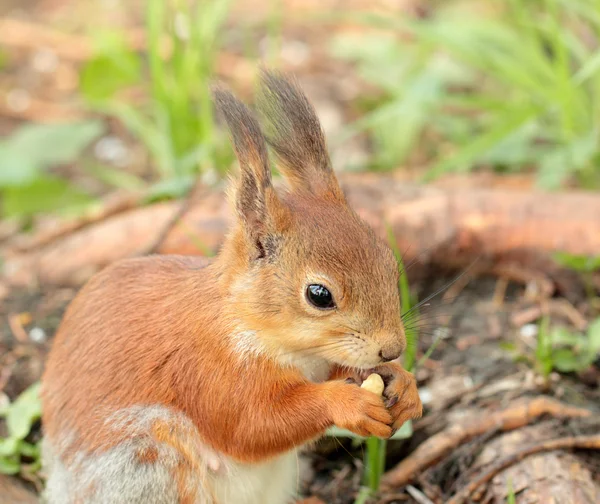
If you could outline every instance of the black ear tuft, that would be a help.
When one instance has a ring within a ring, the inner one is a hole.
[[[261,75],[262,85],[257,102],[268,143],[272,146],[282,165],[281,170],[290,182],[294,190],[305,190],[322,195],[328,193],[343,201],[343,196],[335,177],[327,150],[326,141],[317,115],[309,101],[296,82],[275,72],[262,70]]]

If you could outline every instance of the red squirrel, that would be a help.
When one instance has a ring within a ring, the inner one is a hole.
[[[350,208],[333,171],[318,116],[294,79],[263,70],[257,106],[261,121],[228,91],[217,87],[213,99],[229,129],[241,170],[230,191],[236,219],[217,257],[212,260],[189,256],[153,256],[121,260],[92,277],[67,308],[51,349],[42,382],[44,440],[43,459],[48,478],[44,497],[49,504],[93,503],[104,504],[164,503],[199,504],[282,504],[293,502],[297,488],[297,450],[335,425],[360,435],[387,438],[407,420],[420,417],[422,410],[414,377],[397,363],[406,345],[400,310],[397,263],[388,245]],[[383,398],[359,386],[372,371],[384,377],[386,384]],[[267,146],[271,147],[287,185],[285,190],[274,189]]]

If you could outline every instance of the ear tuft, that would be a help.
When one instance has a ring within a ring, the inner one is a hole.
[[[272,186],[270,166],[265,139],[262,133],[258,122],[253,113],[229,91],[217,85],[213,90],[214,101],[220,116],[226,121],[240,167],[240,175],[236,185],[235,198],[236,209],[242,226],[246,232],[252,247],[258,247],[257,253],[259,257],[265,252],[261,248],[261,241],[268,232],[272,231],[278,216],[281,211],[279,202]]]
[[[229,91],[219,86],[214,86],[213,91],[214,100],[219,114],[225,119],[233,142],[234,148],[243,172],[250,172],[262,188],[271,184],[271,175],[265,139],[262,133],[258,122],[252,112]]]
[[[314,109],[296,81],[275,72],[261,69],[261,86],[257,102],[267,140],[274,150],[281,164],[281,170],[289,181],[294,191],[307,191],[320,196],[330,196],[343,201],[344,197],[335,177],[327,150],[325,137],[318,118]]]

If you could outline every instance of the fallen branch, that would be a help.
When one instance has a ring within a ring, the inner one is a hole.
[[[375,174],[341,175],[341,181],[350,203],[375,229],[382,237],[386,236],[386,222],[392,226],[399,250],[408,250],[405,259],[409,261],[417,257],[424,262],[429,260],[452,267],[463,267],[471,263],[475,257],[482,257],[492,266],[500,262],[528,264],[546,258],[549,253],[560,250],[571,254],[594,255],[600,248],[600,196],[584,193],[551,194],[475,188],[462,189],[412,185],[400,180]],[[82,281],[87,274],[117,259],[146,251],[159,241],[161,232],[167,226],[170,230],[158,249],[160,253],[183,254],[199,254],[198,243],[202,243],[214,250],[222,243],[231,215],[231,210],[222,192],[214,192],[192,201],[178,224],[171,228],[167,224],[177,213],[179,202],[162,203],[124,213],[113,218],[88,227],[28,254],[4,253],[8,282],[19,283],[33,276],[47,283],[62,284]]]
[[[538,444],[522,449],[498,462],[481,474],[453,496],[446,504],[462,504],[482,485],[490,481],[498,474],[502,471],[521,461],[527,457],[534,454],[562,449],[581,449],[600,450],[600,435],[595,435],[591,436],[586,436],[570,437],[544,441]]]
[[[71,104],[59,103],[52,102],[40,99],[33,96],[28,96],[26,102],[23,107],[16,108],[9,105],[5,97],[0,95],[0,116],[9,117],[14,119],[32,121],[42,123],[55,123],[72,122],[80,120],[86,116],[85,111],[79,107]]]
[[[46,223],[33,235],[29,234],[21,235],[12,240],[11,245],[12,249],[19,252],[30,252],[48,245],[81,229],[137,207],[140,203],[141,197],[131,193],[113,193],[89,212],[75,218],[66,220],[51,219]]]
[[[153,237],[168,223],[175,210],[174,203],[161,203],[148,207],[138,208],[99,222],[57,240],[35,251],[22,254],[9,250],[5,252],[6,260],[4,267],[4,273],[9,284],[28,285],[34,282],[78,285],[105,266],[121,258],[143,255],[148,249]]]
[[[198,181],[185,197],[177,210],[168,222],[160,232],[154,243],[151,244],[146,252],[149,255],[158,253],[169,234],[173,229],[181,220],[191,207],[193,201],[199,199],[202,194],[206,192],[206,187]]]
[[[474,414],[464,419],[458,424],[453,425],[428,439],[417,448],[411,455],[385,474],[382,479],[382,486],[386,488],[403,486],[412,481],[416,474],[430,467],[450,453],[453,449],[474,438],[493,430],[511,431],[532,423],[543,415],[548,415],[558,418],[575,418],[588,417],[593,413],[589,410],[570,406],[548,397],[540,397],[523,402],[519,401],[503,410],[495,412],[483,417],[479,414]]]
[[[407,493],[419,504],[433,504],[433,501],[430,499],[422,492],[416,488],[410,485],[408,485],[406,489]]]

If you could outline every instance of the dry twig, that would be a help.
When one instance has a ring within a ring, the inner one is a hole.
[[[546,440],[538,444],[520,450],[503,459],[486,470],[462,489],[449,500],[446,504],[462,504],[482,485],[488,482],[495,477],[498,473],[519,462],[530,455],[545,452],[562,449],[581,449],[600,450],[600,435],[586,436],[570,437],[550,440]]]
[[[578,418],[591,416],[592,412],[586,409],[569,406],[549,397],[540,397],[524,401],[519,401],[503,410],[495,412],[483,417],[481,414],[471,415],[460,422],[431,437],[417,448],[411,455],[385,474],[382,480],[382,486],[388,488],[406,485],[414,478],[416,474],[433,465],[457,447],[474,438],[492,430],[510,431],[524,426],[533,422],[542,415],[548,415],[558,418]]]

